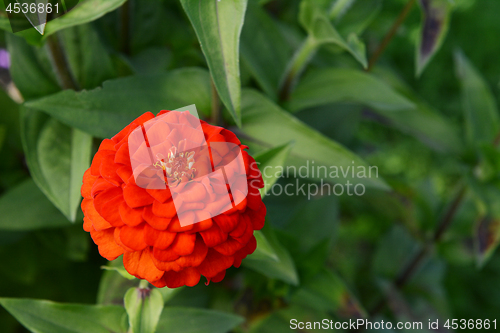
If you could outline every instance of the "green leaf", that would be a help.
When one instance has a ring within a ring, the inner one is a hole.
[[[99,88],[89,91],[76,92],[71,90],[67,90],[38,100],[25,103],[28,107],[45,112],[69,126],[77,128],[99,138],[112,137],[131,122],[145,112],[150,111],[156,114],[162,110],[171,110],[188,105],[195,104],[200,113],[208,113],[211,104],[210,79],[207,71],[199,68],[181,68],[162,75],[146,76],[136,76],[107,81]]]
[[[204,309],[187,308],[179,307],[165,307],[161,316],[156,333],[196,333],[201,331],[204,333],[225,333],[229,331],[244,322],[244,318],[236,315],[222,312]]]
[[[449,26],[449,19],[452,6],[449,0],[418,0],[422,10],[422,19],[420,35],[417,41],[416,74],[418,77],[423,71],[432,58],[441,46],[446,36]]]
[[[276,252],[263,233],[259,230],[253,232],[257,242],[257,247],[255,251],[251,255],[252,260],[260,260],[267,261],[271,260],[279,263],[279,258]]]
[[[63,228],[51,229],[39,231],[36,234],[38,240],[48,249],[49,249],[55,253],[60,254],[72,261],[85,262],[88,258],[88,254],[92,243],[89,240],[89,236],[86,232],[82,232],[82,225],[78,222],[77,224],[69,225]],[[79,220],[83,220],[83,214],[80,212]]]
[[[123,277],[129,280],[133,280],[137,278],[135,277],[126,271],[124,267],[105,266],[101,266],[101,270],[102,269],[109,271],[114,271],[118,273]]]
[[[44,35],[40,35],[34,28],[19,32],[18,35],[23,36],[30,44],[40,45],[49,36],[63,29],[87,23],[95,20],[116,9],[122,5],[127,0],[84,0],[79,2],[77,6],[68,12],[54,20],[47,22]]]
[[[108,333],[112,332],[117,333],[125,333],[126,329],[124,325],[125,310],[120,306],[102,306],[71,304],[65,304],[42,300],[25,299],[1,298],[0,304],[16,318],[21,323],[32,332],[37,333]]]
[[[325,12],[320,9],[315,2],[317,0],[302,0],[300,7],[299,20],[301,24],[308,33],[309,37],[312,38],[318,47],[324,44],[333,44],[338,46],[349,52],[365,69],[367,67],[366,50],[364,45],[357,37],[354,32],[347,42],[343,38],[330,22],[328,17]]]
[[[56,120],[36,111],[26,109],[22,111],[21,122],[21,134],[27,162],[33,179],[44,193],[65,216],[71,221],[75,221],[77,209],[80,203],[81,197],[80,191],[82,178],[85,171],[89,167],[92,142],[91,136],[79,130],[70,128]]]
[[[130,288],[126,294],[124,299],[125,307],[128,315],[131,333],[154,333],[155,331],[163,309],[163,304],[164,304],[161,293],[155,288],[152,289]]]
[[[239,62],[239,40],[242,28],[247,4],[247,0],[233,0],[217,1],[195,0],[180,0],[183,7],[191,22],[198,37],[203,52],[206,58],[213,80],[221,99],[231,114],[238,126],[241,126],[241,88]]]
[[[172,71],[167,74],[148,76],[136,76],[104,82],[103,87],[88,91],[77,92],[70,90],[63,91],[57,94],[26,103],[28,107],[45,112],[64,123],[100,138],[111,137],[120,131],[143,113],[150,111],[156,114],[162,110],[172,110],[187,105],[196,104],[197,109],[204,113],[209,112],[211,103],[210,90],[210,79],[206,70],[198,68],[183,68]]]
[[[288,107],[293,112],[307,108],[324,104],[342,102],[353,102],[362,104],[378,110],[380,109],[393,111],[414,109],[415,105],[405,97],[398,93],[393,89],[382,81],[371,75],[358,70],[343,68],[323,68],[312,71],[302,79],[292,94]]]
[[[84,24],[61,31],[60,35],[70,68],[75,78],[79,82],[81,89],[92,89],[102,84],[104,81],[115,77],[116,73],[110,55],[100,40],[96,31],[91,24]]]
[[[361,35],[380,12],[382,8],[382,0],[343,0],[339,1],[336,1],[335,5],[343,3],[347,4],[342,8],[337,8],[341,10],[339,13],[334,11],[335,7],[333,5],[329,17],[335,21],[333,21],[339,32],[343,36],[353,33],[357,35]]]
[[[299,279],[295,265],[292,258],[286,249],[281,245],[276,237],[274,231],[267,220],[265,225],[261,232],[267,242],[265,252],[271,252],[270,247],[275,255],[263,256],[261,252],[258,252],[255,258],[252,254],[243,260],[243,265],[261,273],[268,277],[282,280],[293,285],[299,285]],[[275,258],[277,255],[277,261]]]
[[[261,195],[263,198],[281,176],[284,170],[285,163],[288,156],[293,145],[293,143],[291,142],[280,146],[267,150],[260,152],[254,156],[256,162],[262,174],[263,179],[264,183],[264,187],[260,189]]]
[[[12,189],[4,193],[0,198],[0,216],[3,216],[0,220],[0,229],[5,230],[14,231],[29,230],[67,226],[69,222],[53,205],[38,188],[33,181],[29,179]]]
[[[449,121],[416,97],[414,92],[397,78],[385,71],[378,73],[382,80],[373,75],[350,69],[332,68],[312,71],[302,80],[293,93],[288,106],[293,111],[334,103],[352,102],[371,107],[372,111],[382,118],[383,122],[415,137],[437,151],[445,151],[456,152],[460,151],[462,145],[456,129]]]
[[[297,172],[300,167],[309,170],[305,178],[318,179],[325,181],[333,181],[354,180],[359,184],[387,189],[385,182],[374,174],[369,178],[369,167],[362,159],[339,144],[331,140],[309,127],[262,95],[252,90],[247,90],[243,92],[242,107],[243,132],[263,145],[273,147],[292,141],[296,142],[291,150],[288,165],[293,166]],[[366,177],[350,174],[353,166],[357,172],[361,168],[366,170]],[[321,167],[322,172],[312,175],[312,168],[317,171]],[[323,177],[325,167],[327,171],[327,177]],[[332,171],[339,172],[330,177]],[[341,170],[350,170],[342,174]]]
[[[497,248],[500,243],[500,220],[489,215],[483,218],[479,219],[475,226],[474,243],[475,250],[476,254],[476,259],[478,267],[483,267],[485,263],[487,263]]]
[[[290,45],[281,31],[278,25],[262,7],[256,1],[249,1],[247,14],[241,37],[241,55],[244,63],[263,90],[275,101],[278,97],[278,89],[281,78],[286,68],[288,62],[293,53]]]
[[[363,318],[367,316],[366,312],[352,293],[347,287],[342,279],[336,274],[324,268],[321,272],[311,279],[304,283],[302,287],[292,296],[292,301],[299,304],[305,305],[318,311],[332,312],[341,317],[346,318]]]
[[[118,271],[123,268],[123,263],[121,255],[120,257],[108,263],[106,270],[102,275],[99,285],[97,296],[97,304],[105,305],[122,304],[124,296],[129,289],[137,285],[137,279],[130,280],[122,276]],[[116,268],[116,270],[112,269]]]
[[[13,80],[17,87],[20,91],[24,99],[28,100],[33,98],[37,98],[58,92],[60,89],[56,78],[52,70],[48,55],[44,48],[36,48],[27,44],[25,40],[13,34],[6,34],[7,47],[11,57],[11,66],[10,71]]]
[[[465,129],[467,142],[472,145],[476,145],[480,143],[492,143],[499,132],[499,118],[497,106],[494,98],[487,84],[478,71],[473,66],[462,52],[455,52],[456,71],[462,87],[462,102],[465,119]]]

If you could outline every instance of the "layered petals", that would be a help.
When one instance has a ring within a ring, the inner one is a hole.
[[[84,173],[81,191],[83,198],[81,205],[84,216],[83,229],[90,233],[102,256],[111,261],[122,255],[125,269],[137,278],[145,279],[157,287],[177,288],[183,286],[193,286],[199,283],[201,276],[205,277],[206,283],[222,281],[231,266],[239,267],[244,258],[255,251],[256,240],[252,233],[264,226],[266,211],[258,189],[264,186],[261,174],[254,159],[247,153],[234,133],[199,120],[186,112],[161,111],[156,118],[149,112],[136,119],[111,139],[103,140],[88,170]],[[143,157],[147,159],[158,158],[154,165],[142,164],[138,170],[133,161]],[[240,167],[230,163],[240,155],[243,163]],[[228,179],[237,179],[230,183]]]

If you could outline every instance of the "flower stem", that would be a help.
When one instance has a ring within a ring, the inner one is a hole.
[[[52,66],[57,77],[60,85],[63,89],[67,89],[80,90],[79,84],[76,81],[72,75],[65,55],[61,44],[57,34],[53,34],[47,38],[47,48],[52,64]]]
[[[454,218],[461,205],[466,193],[466,186],[462,185],[456,195],[454,199],[448,208],[436,230],[433,236],[413,258],[403,271],[402,270],[394,282],[394,286],[399,290],[404,287],[418,270],[436,244],[440,242],[445,233],[451,225]],[[376,305],[370,312],[370,316],[374,316],[384,309],[389,299],[385,298],[376,304]]]
[[[283,79],[280,85],[280,90],[279,97],[281,101],[285,101],[288,99],[291,92],[298,78],[303,71],[306,66],[312,58],[316,52],[318,48],[318,44],[313,36],[308,36],[296,52],[289,65],[286,71]]]
[[[371,71],[381,55],[385,50],[403,22],[404,22],[416,1],[417,0],[409,0],[408,2],[401,12],[398,17],[389,31],[386,35],[381,43],[370,59],[366,71]]]
[[[139,284],[139,288],[142,289],[149,289],[149,282],[146,280],[141,279]]]

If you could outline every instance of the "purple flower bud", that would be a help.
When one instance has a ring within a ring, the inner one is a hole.
[[[0,68],[8,69],[10,66],[10,55],[8,51],[4,49],[0,49]]]

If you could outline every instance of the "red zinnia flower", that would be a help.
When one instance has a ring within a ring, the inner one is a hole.
[[[200,121],[186,112],[161,111],[156,117],[149,112],[142,115],[112,138],[103,140],[89,169],[84,173],[82,191],[82,209],[84,213],[84,230],[90,233],[102,256],[111,261],[123,254],[123,263],[127,271],[138,278],[145,279],[157,287],[167,286],[171,288],[197,285],[202,274],[209,281],[219,282],[224,278],[226,270],[232,266],[239,267],[243,258],[255,251],[256,242],[253,232],[263,227],[266,211],[258,189],[264,186],[262,177],[253,158],[246,152],[246,148],[231,131]],[[142,152],[140,147],[128,147],[134,144],[131,136],[141,130],[145,132],[145,123],[160,116],[168,116],[168,122],[161,122],[160,136],[142,145],[152,151],[158,146],[169,154],[156,154],[157,162],[139,172],[134,159],[136,150]],[[232,190],[223,171],[226,183],[207,176],[210,172],[219,170],[239,153],[245,169],[243,181],[248,193]],[[203,155],[202,148],[180,153],[188,141],[192,143],[194,130],[202,133],[211,153]],[[225,192],[233,206],[224,206],[220,197]],[[175,192],[183,190],[183,202],[175,201]],[[220,149],[215,142],[226,142],[227,146],[219,144]],[[182,206],[182,212],[177,210]]]

